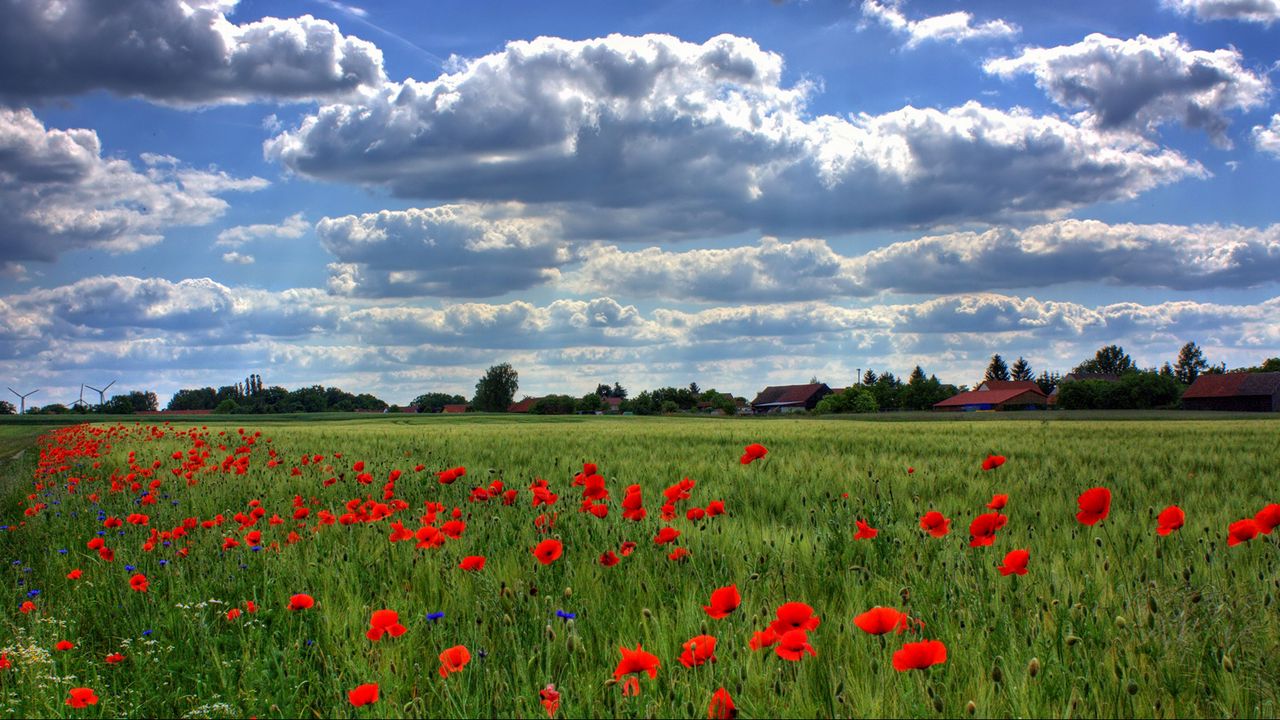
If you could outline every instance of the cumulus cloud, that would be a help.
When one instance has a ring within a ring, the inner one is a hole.
[[[301,237],[310,227],[303,214],[299,212],[292,215],[277,224],[256,224],[236,226],[225,229],[218,234],[215,245],[221,247],[238,248],[254,240],[265,239],[295,239]]]
[[[1242,66],[1242,54],[1232,47],[1213,51],[1194,50],[1174,33],[1156,39],[1141,35],[1132,39],[1118,39],[1094,33],[1074,45],[1045,48],[1027,48],[1018,56],[993,59],[983,65],[986,72],[1006,78],[1029,73],[1054,102],[1068,108],[1085,110],[1096,127],[1109,130],[1126,129],[1150,132],[1163,123],[1174,121],[1205,131],[1217,144],[1228,147],[1226,110],[1247,110],[1261,104],[1271,91],[1268,79]]]
[[[561,238],[559,225],[551,218],[520,215],[520,207],[465,204],[324,218],[316,226],[323,247],[338,260],[330,265],[329,289],[336,294],[369,297],[410,296],[487,297],[540,285],[558,278],[558,268],[570,260],[569,250]]]
[[[222,255],[223,262],[230,264],[237,264],[244,265],[253,264],[255,260],[254,256],[232,251]]]
[[[903,0],[864,0],[861,7],[863,17],[881,24],[897,32],[905,33],[907,37],[905,48],[911,49],[930,41],[959,43],[973,40],[1014,37],[1021,31],[1019,27],[1000,18],[974,25],[972,13],[959,11],[913,21],[908,19],[902,11]]]
[[[1253,141],[1259,150],[1280,158],[1280,113],[1272,116],[1268,126],[1255,126],[1252,130]]]
[[[1261,24],[1269,26],[1280,19],[1280,0],[1162,0],[1162,5],[1185,15],[1193,15],[1200,20],[1236,20]]]
[[[428,82],[388,83],[354,101],[326,105],[265,144],[266,155],[309,177],[386,187],[399,196],[547,204],[546,214],[562,214],[567,231],[580,237],[619,237],[651,224],[660,233],[713,233],[757,229],[767,233],[798,233],[995,219],[1058,212],[1090,203],[1128,199],[1157,186],[1204,174],[1203,167],[1168,148],[1020,110],[996,110],[974,102],[945,110],[909,107],[881,115],[808,117],[805,106],[814,84],[781,85],[783,59],[746,39],[725,35],[697,45],[668,36],[614,37],[582,41],[547,38],[511,43],[497,53],[454,64],[454,70]]]
[[[167,227],[206,224],[223,214],[228,204],[219,196],[230,191],[254,191],[269,185],[263,178],[236,178],[216,170],[198,170],[180,165],[173,157],[144,154],[141,169],[128,161],[103,157],[100,139],[92,129],[49,129],[28,109],[0,110],[0,261],[52,261],[67,250],[90,248],[116,253],[129,252],[160,242]]]
[[[238,25],[226,19],[238,3],[234,0],[63,0],[54,3],[23,0],[0,0],[0,101],[22,104],[98,90],[174,105],[205,105],[259,100],[290,101],[344,95],[364,86],[375,86],[385,80],[382,53],[373,43],[342,34],[335,24],[306,15],[291,19],[269,18]]]

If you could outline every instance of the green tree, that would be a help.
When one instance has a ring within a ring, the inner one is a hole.
[[[1035,378],[1031,364],[1020,356],[1009,369],[1010,375],[1012,380],[1021,381],[1031,381]]]
[[[581,412],[594,413],[604,409],[604,403],[603,399],[599,394],[593,393],[588,393],[576,402],[576,411]]]
[[[550,415],[573,414],[578,403],[573,397],[566,395],[548,395],[535,402],[531,407],[529,413],[537,415]]]
[[[17,408],[11,403],[0,399],[0,415],[9,415],[16,414]]]
[[[1087,373],[1120,375],[1137,370],[1132,358],[1118,345],[1109,345],[1099,349],[1093,358],[1084,361],[1072,371],[1076,373]]]
[[[1177,361],[1173,369],[1173,373],[1177,380],[1186,385],[1190,385],[1203,372],[1209,368],[1209,364],[1205,359],[1201,348],[1193,342],[1187,342],[1179,351]]]
[[[1061,377],[1058,372],[1050,373],[1047,371],[1042,371],[1035,381],[1042,392],[1048,395],[1053,392],[1054,388],[1059,384]]]
[[[869,369],[863,373],[861,384],[867,386],[874,385],[878,378],[877,374],[873,370]]]
[[[211,386],[197,389],[180,389],[172,397],[166,407],[170,410],[212,410],[217,406],[216,391]]]
[[[873,413],[878,411],[879,407],[873,390],[865,386],[856,385],[847,388],[841,392],[828,395],[818,402],[814,412],[821,414],[842,413]]]
[[[229,414],[234,413],[239,409],[237,403],[232,398],[227,398],[218,404],[218,406],[214,409],[214,413],[219,414]]]
[[[518,387],[518,373],[508,362],[489,367],[485,374],[476,384],[476,392],[471,404],[477,411],[498,412],[505,412],[512,402]]]
[[[999,354],[994,354],[991,359],[984,375],[984,380],[993,381],[1006,381],[1010,380],[1009,368],[1003,359]]]
[[[430,392],[417,396],[410,404],[420,413],[438,413],[442,412],[445,405],[454,404],[465,404],[466,400],[461,396],[438,392]]]

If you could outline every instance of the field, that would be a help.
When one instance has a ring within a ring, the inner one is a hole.
[[[561,701],[555,717],[705,717],[715,690],[725,688],[742,717],[996,716],[1001,717],[1273,717],[1280,713],[1280,531],[1227,547],[1228,525],[1280,500],[1280,423],[1274,420],[853,422],[803,419],[436,418],[350,422],[177,421],[170,428],[118,423],[64,428],[42,442],[45,472],[35,480],[37,452],[0,464],[0,520],[9,594],[0,646],[11,667],[0,671],[0,700],[9,716],[546,717],[539,691],[553,683]],[[748,643],[788,601],[807,603],[821,622],[806,633],[814,652],[794,661]],[[990,546],[970,547],[970,523],[997,494],[1007,494],[1006,521]],[[946,660],[924,670],[895,671],[893,657],[905,644],[927,639],[945,643]],[[853,620],[877,605],[904,610],[912,619],[907,633],[867,634]],[[572,484],[585,463],[596,463],[609,497],[604,518],[581,510],[583,487]],[[1112,491],[1109,514],[1094,526],[1080,524],[1076,497],[1095,486]],[[657,675],[614,677],[623,653],[639,645],[659,658]],[[715,661],[689,668],[679,661],[685,642],[703,633],[716,637]],[[713,590],[736,584],[742,605],[720,620],[703,611]],[[417,548],[424,524],[443,528],[455,510],[465,528],[435,547]],[[405,633],[369,640],[372,614],[396,610]],[[668,523],[661,519],[664,491],[687,477],[695,482]],[[1175,503],[1186,511],[1185,527],[1157,536],[1157,513]],[[1003,576],[997,568],[1012,549],[1030,550],[1027,574]],[[932,509],[950,518],[950,533],[936,538],[921,530],[921,517]],[[646,518],[623,519],[625,488],[640,485]],[[441,678],[441,652],[465,645],[471,661]],[[546,539],[560,539],[564,555],[544,566],[530,550]],[[378,702],[356,708],[347,693],[369,682],[379,685]],[[90,688],[98,702],[79,709],[68,704],[71,688]],[[533,507],[538,477],[559,497],[554,505]],[[723,500],[725,513],[691,520],[687,512]],[[27,430],[3,425],[0,440],[11,451]],[[756,442],[769,449],[765,457],[743,465],[744,447]],[[109,562],[87,544],[100,534],[114,556]],[[476,502],[472,492],[497,481],[502,492]],[[875,538],[855,539],[858,519],[879,530]],[[458,568],[467,555],[487,558],[478,572]],[[463,466],[466,474],[444,485],[436,473]],[[287,609],[297,593],[314,598],[313,608]],[[667,525],[681,532],[671,544],[654,544]],[[391,543],[395,523],[402,523],[412,538]],[[986,471],[982,461],[995,453],[1008,462]],[[612,550],[621,561],[605,568],[599,558]],[[145,592],[130,586],[135,575],[146,576]]]

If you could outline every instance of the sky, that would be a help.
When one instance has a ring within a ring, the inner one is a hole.
[[[163,403],[177,388],[227,385],[257,372],[269,386],[332,385],[402,404],[429,390],[470,395],[487,366],[510,361],[520,374],[520,395],[585,394],[603,382],[638,390],[692,382],[750,398],[767,384],[852,383],[859,369],[907,375],[916,364],[945,382],[974,385],[993,353],[1026,358],[1036,371],[1066,372],[1104,344],[1121,344],[1141,367],[1157,367],[1194,340],[1211,362],[1239,368],[1280,354],[1280,102],[1272,82],[1280,61],[1280,0],[1149,0],[1061,3],[944,0],[408,3],[229,0],[0,0],[0,380],[38,404],[76,401],[82,384],[157,392]]]

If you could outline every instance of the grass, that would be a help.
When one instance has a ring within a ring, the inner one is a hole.
[[[1280,552],[1274,536],[1226,548],[1226,525],[1276,501],[1279,422],[1274,419],[1029,421],[1025,418],[893,423],[814,419],[379,417],[314,422],[250,417],[177,419],[162,437],[118,425],[95,470],[89,458],[72,458],[38,499],[49,506],[1,539],[10,565],[5,645],[15,668],[0,675],[6,710],[22,716],[539,716],[538,690],[553,682],[563,695],[560,716],[701,717],[715,688],[726,687],[744,717],[960,716],[970,703],[979,716],[1271,717],[1280,712],[1278,587]],[[389,521],[315,527],[319,508],[341,514],[346,500],[380,494],[392,469],[405,471],[394,491],[411,506],[394,517],[415,530],[428,499],[459,508],[468,527],[461,538],[431,550],[388,541]],[[924,636],[946,642],[949,660],[926,671],[894,672],[889,659],[907,638],[866,636],[851,623],[854,616],[876,605],[898,607],[925,621]],[[808,602],[823,621],[809,636],[819,655],[793,664],[746,644],[787,600]],[[222,513],[228,522],[145,553],[148,528],[127,525],[107,537],[117,559],[106,564],[84,545],[99,529],[98,508],[115,518],[144,511],[157,531]],[[197,472],[194,487],[171,474],[171,453],[192,448],[191,427],[211,445],[210,464],[235,451],[240,428],[263,431],[246,474]],[[304,525],[259,523],[267,550],[222,549],[223,538],[245,536],[231,517],[257,498],[268,513],[290,519],[295,495],[316,503]],[[554,534],[565,542],[564,558],[542,567],[528,551],[540,538],[527,486],[543,477],[560,496]],[[687,476],[698,482],[673,523],[692,558],[677,564],[654,544],[663,489]],[[642,679],[639,697],[626,697],[609,681],[623,646],[639,643],[663,661],[657,680]],[[584,462],[598,462],[614,500],[605,520],[578,511],[579,489],[569,483]],[[1009,494],[1008,522],[992,547],[968,548],[968,523],[996,492]],[[111,476],[124,477],[130,450],[143,470],[160,460],[160,503],[140,508],[137,492],[110,493]],[[36,453],[6,465],[1,523],[22,521]],[[1113,490],[1111,516],[1091,529],[1074,520],[1076,495],[1095,485]],[[676,661],[684,641],[704,632],[718,637],[717,662],[689,670]],[[701,611],[712,589],[736,583],[745,601],[737,612],[717,622]],[[374,644],[364,637],[373,609],[396,609],[409,632]],[[471,489],[498,479],[521,493],[514,506],[466,501]],[[621,519],[617,502],[631,483],[641,484],[649,517],[638,524]],[[466,670],[443,681],[436,673],[440,651],[465,644],[474,657]],[[1164,539],[1155,536],[1155,513],[1175,502],[1187,511],[1187,527]],[[1005,551],[1030,548],[1030,574],[1004,578],[995,570]],[[381,685],[380,702],[361,710],[348,705],[345,692],[367,681]],[[946,538],[923,536],[917,519],[932,508],[953,519]],[[62,703],[74,686],[94,687],[101,703],[77,711]],[[614,568],[602,568],[595,559],[627,539],[640,547]],[[694,523],[683,511],[723,499],[729,514]],[[737,458],[750,441],[769,447],[767,458],[745,467]],[[452,486],[439,485],[431,472],[460,464],[468,474]],[[293,614],[283,606],[298,591],[314,595],[317,607]],[[149,593],[130,591],[126,563],[152,580]],[[248,599],[262,610],[229,623],[224,612]],[[472,574],[456,568],[465,555],[487,555],[485,570]],[[853,541],[856,517],[881,529],[872,541]],[[375,483],[357,485],[350,465],[363,460]],[[322,454],[333,471],[297,463],[302,454]],[[992,473],[978,467],[989,452],[1010,460]],[[77,643],[67,654],[50,651],[60,638]],[[33,588],[37,612],[17,612]],[[18,436],[11,425],[1,425],[0,444]],[[127,661],[107,666],[102,658],[118,650]],[[267,469],[268,446],[286,462]],[[82,479],[75,495],[65,490],[68,476]]]

